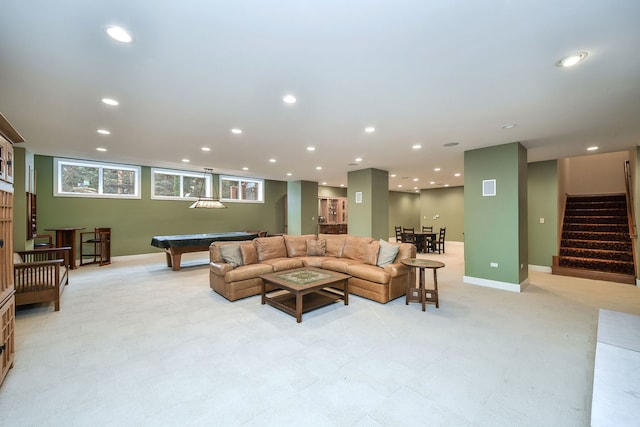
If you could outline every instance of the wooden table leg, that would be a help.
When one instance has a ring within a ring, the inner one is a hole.
[[[296,317],[297,323],[301,323],[302,319],[302,294],[297,292],[296,297]]]
[[[343,299],[344,301],[344,305],[348,305],[349,292],[348,281],[347,279],[346,281],[345,279],[343,289],[344,287],[344,295]]]
[[[423,313],[426,309],[426,299],[425,278],[425,269],[420,267],[419,272],[420,270],[419,289],[422,307],[422,308]]]
[[[264,280],[262,280],[261,287],[261,304],[264,305],[266,304],[266,284]]]
[[[435,267],[433,270],[434,283],[435,303],[436,308],[439,308],[438,289],[437,278],[437,270]]]

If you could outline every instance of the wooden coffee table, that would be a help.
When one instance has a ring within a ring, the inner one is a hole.
[[[348,280],[351,276],[335,272],[311,267],[302,268],[278,272],[259,276],[263,279],[261,287],[261,303],[270,305],[283,311],[295,317],[299,324],[302,320],[301,314],[333,303],[340,299],[344,300],[344,305],[348,305]],[[284,292],[273,292],[275,295],[268,295],[266,291],[267,283],[278,289],[284,290]],[[338,289],[341,284],[344,289]]]

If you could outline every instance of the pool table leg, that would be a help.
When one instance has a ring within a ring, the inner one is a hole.
[[[170,249],[165,249],[166,258],[168,267],[172,267],[173,271],[178,271],[180,270],[181,260],[181,253],[176,253]]]

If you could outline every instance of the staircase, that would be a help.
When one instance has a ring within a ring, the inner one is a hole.
[[[635,284],[635,267],[633,249],[630,236],[627,203],[625,193],[599,196],[567,196],[559,256],[553,258],[552,274],[612,281],[623,283]]]

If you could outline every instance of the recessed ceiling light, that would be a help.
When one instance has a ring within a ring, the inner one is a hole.
[[[417,190],[418,188],[419,187],[414,187],[414,190]]]
[[[183,157],[182,162],[187,163],[191,162],[190,161],[189,159],[185,158],[184,159]]]
[[[108,150],[105,148],[101,147],[97,147],[96,150],[101,152],[105,152]]]
[[[322,185],[327,185],[327,182],[322,182]]]
[[[283,97],[283,102],[287,104],[293,104],[297,102],[297,100],[295,97],[295,96],[288,94]]]
[[[414,144],[412,147],[412,149],[416,150],[421,148],[423,147],[419,144]]]
[[[435,185],[435,182],[434,181],[430,181],[430,185]]]
[[[501,126],[503,130],[504,129],[512,129],[516,127],[518,125],[516,124],[506,124]]]
[[[237,135],[242,134],[242,130],[238,128],[235,128],[231,129],[231,131],[232,133]]]
[[[397,177],[396,176],[396,174],[391,174],[390,176],[393,178]]]
[[[110,135],[111,132],[105,129],[99,129],[98,128],[97,133],[104,135]]]
[[[444,147],[453,147],[459,145],[459,143],[457,142],[451,142],[443,144]]]
[[[363,159],[359,157],[357,158],[355,158],[354,161],[357,162],[361,162]]]
[[[243,172],[244,171],[248,171],[250,169],[247,167],[242,167]]]
[[[112,98],[110,98],[104,97],[106,98],[102,98],[102,102],[107,105],[112,106],[118,106],[119,104],[120,103],[116,100]]]
[[[587,150],[590,151],[594,151],[598,150],[599,147],[595,146],[590,146],[592,147],[588,147]]]
[[[579,52],[572,54],[565,57],[556,62],[556,66],[565,68],[573,66],[582,61],[588,56],[588,52]]]
[[[402,188],[404,186],[402,184],[398,184],[397,186],[398,188]]]
[[[344,184],[340,184],[340,187],[344,187],[345,185]]]
[[[439,172],[441,169],[438,167],[434,168],[435,173],[436,172]]]
[[[445,184],[444,187],[448,187],[449,185],[450,184]]]
[[[106,30],[107,34],[113,39],[123,43],[129,43],[133,40],[131,36],[124,28],[117,26],[109,26]]]
[[[314,169],[318,170],[322,170],[322,167],[320,166],[316,166],[316,168]]]
[[[454,175],[455,177],[459,177],[462,175],[459,173],[455,173]]]
[[[308,146],[307,149],[307,151],[315,151],[316,148],[313,146]]]
[[[270,163],[275,163],[276,161],[276,159],[274,158],[272,158],[270,159],[269,160]]]
[[[414,191],[417,193],[421,192],[417,189]]]
[[[290,172],[286,173],[286,176],[292,176],[292,174],[293,173]]]
[[[202,151],[207,152],[211,151],[211,148],[206,146],[205,146],[201,147],[201,149]]]
[[[367,133],[371,133],[375,132],[375,127],[371,126],[367,127],[365,129],[366,134]]]
[[[415,182],[419,181],[419,178],[413,178],[414,183]]]

